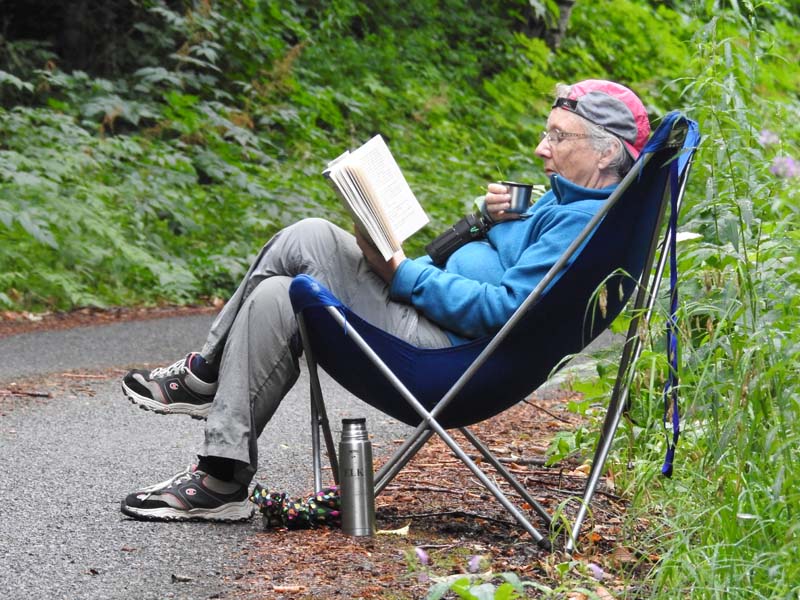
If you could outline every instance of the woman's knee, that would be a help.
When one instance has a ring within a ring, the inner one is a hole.
[[[336,225],[325,219],[316,217],[301,219],[286,229],[291,231],[295,234],[300,235],[305,239],[311,236],[318,239],[333,236],[337,236],[345,232]]]
[[[243,305],[249,313],[266,317],[288,316],[293,314],[289,298],[288,289],[293,278],[285,276],[274,276],[262,280],[245,300]]]
[[[283,272],[288,275],[294,275],[305,272],[314,272],[327,267],[335,256],[353,255],[357,257],[359,252],[353,236],[329,221],[319,218],[308,218],[300,221],[282,231],[278,251],[284,268]]]

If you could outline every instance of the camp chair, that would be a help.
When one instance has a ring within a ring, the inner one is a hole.
[[[585,490],[580,512],[565,547],[571,552],[600,477],[615,431],[627,402],[629,371],[639,353],[638,328],[651,317],[669,245],[661,245],[661,255],[654,276],[650,277],[666,206],[672,202],[669,232],[674,247],[674,234],[692,154],[699,140],[696,124],[675,111],[666,116],[631,170],[596,215],[497,334],[440,350],[418,348],[371,325],[340,302],[332,293],[308,275],[296,276],[289,289],[297,316],[311,381],[312,438],[315,487],[321,488],[320,430],[324,438],[335,481],[339,481],[336,454],[318,377],[318,364],[354,396],[416,429],[375,476],[375,492],[379,493],[435,432],[541,547],[550,548],[549,536],[542,535],[446,431],[457,427],[464,436],[539,516],[549,529],[551,516],[466,427],[501,413],[526,397],[575,354],[608,327],[636,291],[633,314],[606,419]]]

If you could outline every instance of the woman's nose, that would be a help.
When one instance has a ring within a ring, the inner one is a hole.
[[[542,157],[551,157],[551,148],[547,140],[547,138],[543,138],[536,147],[535,151],[535,155]]]

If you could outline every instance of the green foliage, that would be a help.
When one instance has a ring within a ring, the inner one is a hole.
[[[505,573],[500,576],[506,581],[499,585],[489,582],[476,583],[473,578],[464,576],[452,581],[446,581],[435,585],[430,591],[427,597],[428,600],[440,600],[446,592],[451,592],[464,600],[512,600],[524,597],[524,590],[525,584],[514,573]]]
[[[649,110],[655,116],[666,113],[677,105],[679,89],[672,84],[677,74],[682,73],[693,51],[690,42],[694,24],[688,20],[686,15],[674,11],[659,3],[655,10],[644,3],[630,0],[605,0],[594,2],[578,2],[572,14],[568,33],[558,53],[558,60],[551,64],[556,77],[567,80],[595,77],[613,72],[615,80],[632,85],[643,95]]]
[[[155,0],[146,0],[131,9],[121,1],[106,5],[101,15],[126,14],[139,38],[138,54],[112,40],[97,40],[115,62],[99,76],[83,70],[61,70],[53,41],[4,40],[0,78],[4,110],[0,113],[3,203],[1,266],[4,273],[1,302],[11,308],[40,309],[139,302],[186,302],[217,294],[226,296],[256,248],[282,226],[306,216],[323,215],[346,226],[349,221],[319,174],[328,160],[379,130],[388,138],[411,183],[433,217],[433,225],[409,243],[409,254],[419,253],[426,242],[483,191],[486,180],[509,176],[535,178],[538,170],[530,154],[553,83],[539,77],[549,51],[539,42],[520,35],[496,36],[497,30],[519,31],[531,5],[525,2],[435,3],[417,0],[400,10],[393,2],[340,0],[319,11],[316,2],[187,2],[184,9]],[[520,90],[513,103],[502,88]],[[525,71],[522,86],[515,82],[516,70]],[[539,80],[533,96],[524,89]]]

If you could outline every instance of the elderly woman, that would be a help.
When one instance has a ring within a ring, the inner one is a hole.
[[[162,482],[130,494],[122,501],[121,512],[138,519],[159,520],[199,519],[229,521],[250,518],[254,509],[248,498],[248,486],[257,468],[257,438],[299,375],[300,339],[287,288],[294,276],[303,273],[313,276],[367,321],[419,347],[444,347],[498,331],[586,225],[637,158],[650,133],[647,114],[639,98],[625,86],[602,80],[588,80],[569,86],[560,85],[541,140],[534,153],[542,159],[552,187],[523,215],[508,213],[510,197],[504,185],[489,183],[483,211],[493,224],[484,239],[463,245],[439,267],[427,256],[410,261],[401,250],[386,262],[372,245],[321,219],[307,219],[281,231],[263,247],[241,284],[215,320],[203,349],[163,369],[130,371],[121,383],[126,396],[140,407],[162,413],[181,413],[207,419],[198,465]]]

